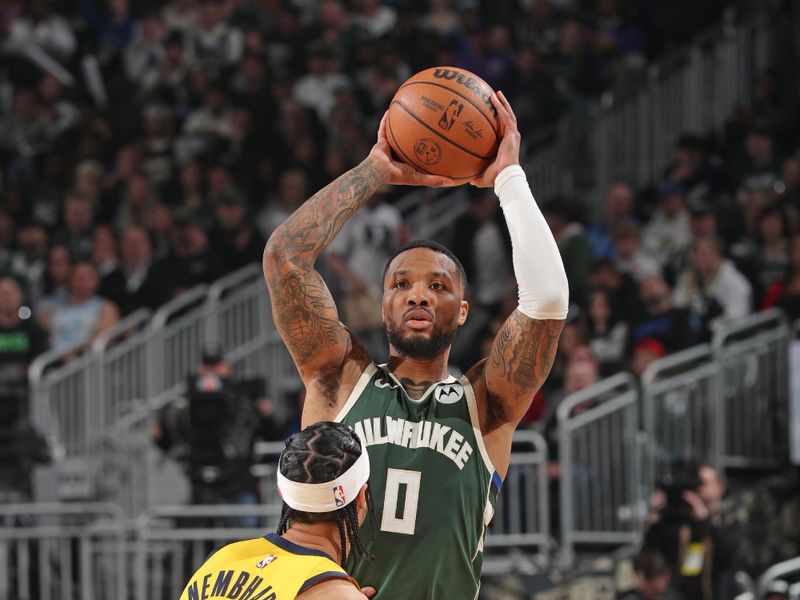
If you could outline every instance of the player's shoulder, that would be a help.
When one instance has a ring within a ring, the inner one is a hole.
[[[259,537],[233,542],[221,547],[208,556],[208,561],[238,561],[260,556],[264,554],[273,545],[263,537]]]

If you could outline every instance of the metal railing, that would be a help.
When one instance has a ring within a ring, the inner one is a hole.
[[[642,376],[643,416],[644,429],[651,445],[649,474],[657,481],[669,473],[673,464],[700,459],[716,466],[721,462],[723,436],[720,403],[721,370],[718,363],[714,361],[710,345],[700,345],[657,360],[649,366]]]
[[[87,504],[18,504],[0,505],[0,598],[14,598],[18,600],[57,600],[77,598],[88,600],[104,598],[126,599],[125,563],[126,539],[125,524],[121,510],[112,504],[91,503]]]
[[[180,597],[183,590],[192,575],[203,563],[211,552],[224,545],[236,541],[261,537],[267,531],[275,531],[280,514],[274,511],[274,504],[254,506],[238,506],[232,505],[159,507],[140,516],[136,524],[137,538],[135,544],[134,576],[136,600],[173,600]]]
[[[788,448],[788,384],[787,363],[790,328],[781,310],[773,309],[769,311],[722,323],[712,341],[714,357],[722,369],[722,387],[719,418],[723,424],[723,451],[719,463],[724,467],[771,467],[784,463]]]
[[[637,381],[630,374],[621,373],[565,398],[558,407],[560,488],[562,562],[569,564],[573,560],[575,546],[579,544],[608,546],[635,543],[641,535],[641,507],[644,501],[645,487],[643,461],[643,449],[639,438]]]
[[[790,598],[795,598],[800,590],[800,556],[799,556],[774,565],[765,571],[757,580],[757,600],[764,600],[767,594],[770,585],[777,580],[789,580],[786,582],[791,584],[789,591]]]
[[[152,316],[144,310],[132,314],[101,335],[87,348],[72,347],[46,353],[35,360],[29,371],[32,419],[40,430],[55,439],[62,458],[56,466],[58,481],[46,485],[58,489],[54,496],[64,499],[97,497],[99,483],[109,475],[110,464],[120,466],[120,454],[140,458],[147,442],[146,416],[183,391],[186,376],[197,367],[204,341],[217,341],[232,344],[226,348],[239,367],[247,366],[253,374],[261,374],[280,363],[281,368],[272,384],[274,390],[280,389],[289,371],[270,318],[266,288],[257,265],[250,265],[220,280],[210,287],[198,286],[165,305]],[[139,460],[129,468],[139,473],[121,473],[114,480],[129,482],[118,489],[138,489],[144,477],[145,462]],[[114,496],[114,501],[133,510],[143,510],[138,491],[134,502],[129,495]],[[250,353],[263,362],[260,368]]]
[[[545,560],[552,544],[549,528],[549,498],[547,472],[548,458],[546,441],[539,433],[531,431],[518,431],[514,435],[508,471],[496,503],[494,516],[487,530],[485,546],[488,550],[512,547],[535,548],[540,556]]]

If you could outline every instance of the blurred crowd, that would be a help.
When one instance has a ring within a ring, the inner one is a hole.
[[[472,0],[323,0],[316,2],[301,0],[9,0],[0,11],[0,178],[0,273],[14,277],[23,295],[24,319],[37,323],[53,348],[79,347],[139,307],[154,309],[182,291],[258,259],[266,237],[308,195],[361,160],[370,148],[379,119],[400,83],[418,69],[449,63],[475,71],[512,100],[527,140],[546,140],[560,116],[580,113],[588,97],[636,77],[648,60],[694,33],[679,25],[678,13],[692,3],[628,2],[621,0],[522,0],[501,3]],[[693,11],[697,29],[718,14],[721,1]]]

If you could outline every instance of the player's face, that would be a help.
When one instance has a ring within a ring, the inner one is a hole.
[[[454,263],[444,255],[427,248],[415,248],[397,255],[389,266],[384,283],[384,294],[382,304],[383,321],[387,329],[390,344],[403,355],[414,358],[432,358],[439,355],[450,346],[458,327],[464,323],[468,310],[467,302],[463,300],[462,284]]]

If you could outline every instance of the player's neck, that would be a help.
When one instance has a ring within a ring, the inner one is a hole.
[[[335,540],[339,540],[339,533],[335,526],[325,523],[311,524],[295,523],[281,536],[294,543],[309,549],[316,550],[323,552],[332,558],[337,564],[341,564],[341,553],[339,543]]]
[[[449,377],[447,368],[449,353],[449,349],[439,356],[432,359],[417,359],[401,355],[392,348],[387,367],[403,385],[409,395],[413,398],[420,398],[433,383],[440,381]]]

